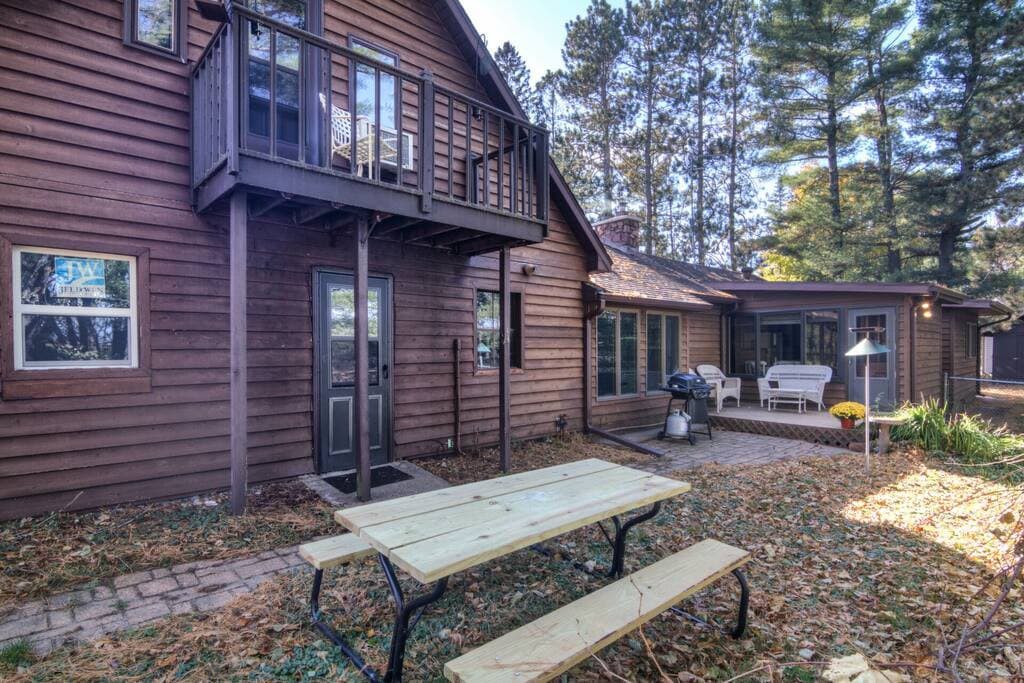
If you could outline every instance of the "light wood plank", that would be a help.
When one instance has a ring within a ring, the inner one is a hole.
[[[605,487],[585,497],[587,476],[576,481],[582,483],[576,500],[566,503],[559,501],[558,507],[543,505],[540,500],[529,513],[511,515],[484,525],[460,529],[392,550],[389,554],[391,560],[422,583],[429,583],[476,565],[595,522],[684,493],[691,488],[688,483],[651,475],[625,485],[620,482]],[[363,536],[372,543],[373,526],[363,532]]]
[[[389,552],[403,546],[473,527],[485,531],[494,524],[510,520],[522,520],[543,510],[544,515],[556,516],[575,505],[602,505],[608,492],[634,488],[655,475],[625,467],[617,467],[580,477],[558,481],[486,499],[463,504],[364,528],[362,534],[365,539],[383,552]]]
[[[444,670],[446,678],[455,683],[487,683],[541,681],[550,680],[675,604],[749,561],[750,553],[712,539],[707,539],[546,615],[446,664]]]
[[[484,499],[561,480],[569,479],[621,466],[598,459],[586,459],[566,464],[433,491],[381,502],[338,510],[335,514],[335,520],[355,533],[360,532],[365,527],[422,514],[435,510]]]
[[[327,569],[344,564],[374,553],[374,549],[366,542],[355,534],[347,533],[317,541],[304,544],[299,546],[299,555],[317,569]]]

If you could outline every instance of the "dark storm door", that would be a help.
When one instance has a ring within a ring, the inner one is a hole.
[[[895,405],[896,345],[895,308],[871,308],[869,309],[849,309],[847,317],[849,331],[847,349],[868,335],[873,341],[886,345],[891,349],[890,353],[870,356],[870,388],[872,396],[869,401],[865,401],[865,371],[867,364],[864,357],[847,358],[847,379],[849,400],[870,404],[874,409],[891,410]]]
[[[353,279],[351,275],[321,272],[318,276],[317,319],[317,379],[319,390],[319,471],[324,472],[353,469],[356,465],[356,455],[353,448],[354,359],[354,325],[355,317]],[[369,394],[368,411],[370,432],[369,437],[371,461],[374,466],[390,460],[391,434],[391,349],[390,284],[387,279],[370,277],[368,293],[369,364]]]

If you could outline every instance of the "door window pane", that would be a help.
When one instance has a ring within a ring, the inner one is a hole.
[[[633,394],[638,391],[637,382],[637,313],[620,313],[619,332],[620,364],[619,394]]]
[[[858,342],[867,337],[880,344],[888,345],[888,332],[886,328],[887,316],[883,314],[859,315],[855,316],[853,327]],[[888,378],[889,353],[871,355],[871,378]],[[863,379],[865,373],[866,357],[860,356],[855,358],[855,377]]]
[[[838,337],[839,333],[838,312],[834,311],[807,311],[805,315],[804,343],[805,347],[805,363],[815,365],[822,365],[832,368],[834,376],[838,371]]]
[[[355,312],[354,289],[350,286],[334,288],[330,290],[331,374],[333,386],[344,386],[354,384],[355,376],[354,368],[355,346]],[[370,386],[379,384],[380,353],[379,349],[380,309],[380,288],[370,287],[367,293],[368,323],[368,372]]]
[[[603,312],[597,320],[597,350],[598,372],[598,396],[616,395],[616,338],[617,318],[614,312]]]
[[[175,49],[176,0],[137,0],[135,17],[136,31],[135,40],[139,42],[170,51]]]
[[[663,382],[663,361],[664,357],[663,350],[663,316],[655,314],[647,314],[647,352],[646,385],[647,391],[655,391]]]
[[[276,137],[280,141],[293,146],[298,145],[299,91],[299,81],[302,64],[299,41],[291,36],[278,32],[274,43],[275,53],[274,96],[276,108]],[[249,130],[251,134],[270,137],[270,126],[271,32],[269,27],[254,21],[248,21],[249,77]],[[306,29],[306,0],[252,0],[249,5],[256,11],[292,27]],[[277,149],[279,155],[296,156],[295,147],[289,149]]]
[[[730,373],[754,376],[759,376],[763,374],[763,368],[758,368],[756,349],[756,318],[752,315],[736,315],[729,318],[730,355]]]

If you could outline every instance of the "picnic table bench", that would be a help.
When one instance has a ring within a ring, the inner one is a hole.
[[[352,533],[300,546],[300,553],[315,569],[310,608],[315,627],[331,640],[370,681],[401,681],[407,637],[425,608],[442,597],[451,575],[587,525],[612,518],[615,526],[609,575],[619,580],[446,664],[445,674],[451,681],[548,680],[727,573],[733,573],[741,584],[741,598],[735,637],[741,636],[745,627],[749,592],[740,567],[749,560],[748,552],[708,539],[662,560],[623,579],[626,538],[631,528],[657,515],[662,501],[689,491],[690,484],[599,460],[591,459],[336,511],[334,518]],[[397,606],[387,670],[382,677],[367,666],[349,644],[321,617],[319,595],[325,570],[375,553]],[[396,575],[396,566],[430,589],[412,600],[405,597]],[[621,515],[651,506],[623,521]]]

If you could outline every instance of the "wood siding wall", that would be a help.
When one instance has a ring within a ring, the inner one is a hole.
[[[646,379],[647,362],[646,317],[647,309],[609,304],[608,309],[639,312],[638,356],[639,392],[634,396],[597,398],[597,350],[596,321],[592,328],[592,347],[594,351],[589,376],[591,403],[591,421],[594,427],[609,428],[637,427],[660,423],[664,418],[669,395],[647,386]],[[680,337],[680,369],[688,370],[704,363],[720,365],[721,329],[720,314],[717,309],[712,311],[677,311],[681,318]],[[651,308],[652,313],[674,313],[663,309]]]
[[[946,309],[941,311],[942,319],[942,355],[943,363],[942,372],[961,377],[976,377],[978,370],[976,357],[967,355],[967,324],[977,324],[978,318],[976,312],[967,310]],[[960,380],[951,380],[949,386],[949,400],[954,410],[963,410],[973,398],[977,388],[975,382]],[[940,386],[938,396],[943,396],[943,390]]]
[[[11,244],[33,245],[60,239],[92,251],[146,254],[150,273],[139,289],[150,314],[139,340],[150,349],[148,363],[130,379],[102,370],[69,383],[14,382],[6,366],[0,379],[0,518],[202,491],[228,484],[228,251],[224,217],[199,218],[191,210],[189,193],[188,65],[122,45],[122,3],[112,0],[29,3],[0,1],[0,230]],[[453,433],[451,339],[463,338],[463,443],[468,446],[497,440],[497,376],[473,373],[473,289],[497,287],[496,257],[464,258],[370,241],[371,271],[392,275],[395,283],[395,453],[400,457],[437,452]],[[268,480],[313,470],[311,282],[313,267],[348,268],[348,250],[342,241],[333,247],[324,232],[295,227],[281,216],[249,223],[249,481]],[[513,436],[520,438],[553,432],[555,417],[565,412],[573,429],[581,422],[582,313],[580,281],[586,277],[583,251],[553,207],[550,239],[540,246],[514,250],[513,283],[525,296],[525,370],[512,377]],[[405,67],[431,69],[443,84],[478,96],[483,93],[429,3],[410,0],[327,0],[327,32],[341,36],[350,31],[400,51]],[[189,56],[195,60],[212,32],[192,8],[188,25]],[[537,266],[535,276],[521,276],[520,262]],[[10,326],[9,305],[0,326]],[[9,279],[9,257],[0,266]]]

